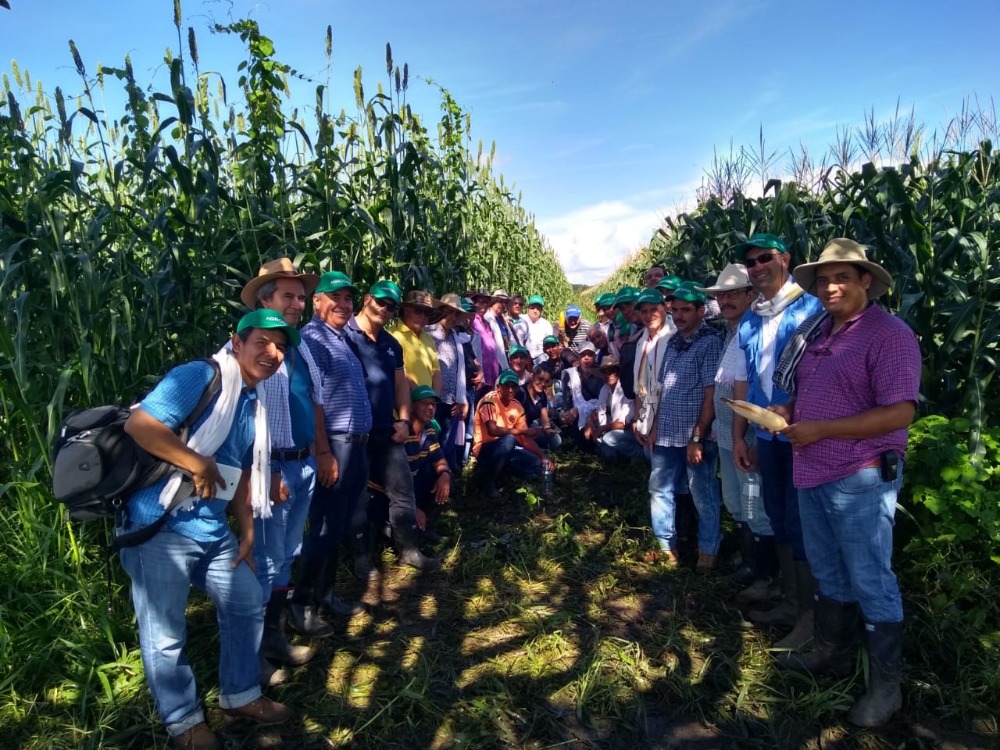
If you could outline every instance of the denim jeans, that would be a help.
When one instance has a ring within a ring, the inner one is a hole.
[[[272,507],[272,516],[266,519],[254,518],[254,557],[264,602],[269,601],[273,588],[286,589],[290,581],[291,566],[294,558],[301,551],[304,530],[316,481],[316,465],[313,456],[303,460],[280,461],[281,480],[287,485],[290,494],[287,500]],[[272,460],[272,470],[280,464]]]
[[[757,443],[759,472],[761,479],[761,492],[765,511],[770,521],[776,544],[788,544],[793,551],[794,559],[801,562],[807,560],[802,533],[802,526],[799,511],[798,494],[793,484],[792,471],[793,452],[791,444],[777,439],[769,440],[759,439]]]
[[[170,734],[176,736],[206,719],[195,688],[194,674],[183,652],[187,637],[185,610],[192,584],[207,594],[214,603],[219,626],[219,656],[220,705],[224,708],[237,708],[251,702],[261,695],[258,679],[258,653],[263,625],[261,589],[249,565],[242,563],[234,569],[231,564],[238,554],[238,542],[231,533],[216,542],[196,542],[165,527],[144,544],[123,549],[120,554],[121,563],[132,582],[132,597],[137,620],[141,652],[146,678],[161,718]]]
[[[812,571],[824,596],[842,602],[857,602],[867,623],[900,622],[903,618],[901,595],[891,566],[894,518],[897,496],[902,483],[902,469],[893,481],[882,481],[878,468],[868,467],[841,479],[808,489],[800,489],[798,494],[805,546]]]
[[[718,451],[715,441],[707,440],[702,443],[702,463],[694,465],[687,462],[687,447],[654,446],[652,453],[651,470],[648,485],[650,500],[652,528],[663,550],[674,550],[676,545],[675,512],[675,497],[682,482],[686,477],[698,516],[698,547],[700,552],[711,555],[717,554],[721,538],[720,526],[721,502],[716,474]]]
[[[489,484],[495,484],[503,471],[509,467],[510,472],[516,476],[523,478],[530,478],[542,475],[542,467],[539,458],[518,445],[515,437],[511,435],[506,435],[500,438],[482,444],[477,457],[477,461],[482,480]]]
[[[403,444],[393,442],[390,433],[372,433],[369,438],[368,449],[369,466],[368,479],[383,488],[384,493],[389,499],[389,520],[393,530],[405,534],[411,532],[416,526],[415,508],[416,504],[413,482],[408,460]],[[368,525],[367,508],[356,508],[351,530],[356,534]]]
[[[330,487],[324,487],[317,482],[309,511],[309,530],[303,549],[303,557],[313,561],[325,560],[336,553],[345,534],[350,526],[352,517],[358,505],[365,506],[363,495],[366,491],[369,469],[367,447],[364,443],[348,443],[331,437],[329,441],[331,452],[338,464],[338,481]]]
[[[613,460],[617,458],[643,458],[643,448],[635,439],[633,431],[629,428],[621,430],[610,430],[595,440],[595,445],[598,456],[607,461]]]

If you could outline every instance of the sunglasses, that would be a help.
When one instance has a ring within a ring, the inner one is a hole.
[[[762,254],[752,259],[744,259],[743,263],[746,269],[751,269],[757,265],[770,263],[778,254],[776,253],[765,253],[767,254]]]
[[[388,309],[390,313],[394,313],[397,309],[397,305],[390,300],[383,298],[373,298],[378,307],[384,309]]]

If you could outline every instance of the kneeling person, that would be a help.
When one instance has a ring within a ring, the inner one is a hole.
[[[182,653],[187,637],[185,611],[191,585],[205,592],[215,604],[220,625],[220,704],[225,714],[269,724],[287,721],[291,710],[262,696],[258,680],[258,653],[263,627],[262,591],[253,571],[254,526],[252,512],[267,506],[269,475],[265,410],[256,409],[260,383],[281,367],[287,345],[299,345],[299,333],[274,311],[259,309],[243,317],[232,340],[232,350],[217,353],[222,389],[192,426],[187,445],[175,432],[193,412],[214,374],[211,364],[191,361],[170,371],[132,413],[124,428],[141,447],[179,470],[130,496],[119,533],[128,533],[157,521],[167,508],[175,507],[160,530],[146,543],[121,550],[121,563],[131,580],[145,674],[163,723],[180,747],[218,747],[196,693],[193,671]],[[227,487],[219,465],[243,470],[235,488]],[[239,541],[230,530],[226,514],[230,504],[240,530]],[[174,500],[186,494],[191,496],[175,505]],[[194,481],[183,482],[184,472]]]

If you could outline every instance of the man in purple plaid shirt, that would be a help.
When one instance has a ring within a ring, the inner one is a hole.
[[[780,666],[817,673],[849,673],[854,663],[852,648],[856,635],[858,609],[864,618],[870,669],[869,689],[848,714],[850,722],[869,727],[884,724],[901,706],[900,678],[903,617],[901,596],[891,565],[894,512],[902,478],[902,459],[919,394],[921,359],[917,338],[906,324],[872,302],[891,287],[891,276],[880,266],[868,260],[864,246],[840,237],[829,242],[816,262],[798,266],[793,274],[800,287],[818,296],[827,315],[805,322],[795,335],[802,344],[797,362],[779,364],[776,380],[786,371],[794,374],[794,397],[786,406],[772,407],[792,423],[783,432],[793,446],[793,471],[807,556],[820,590],[814,612],[814,639],[778,658]]]

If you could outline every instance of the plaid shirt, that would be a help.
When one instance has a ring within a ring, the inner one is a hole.
[[[819,336],[808,345],[796,371],[797,396],[794,407],[794,421],[835,419],[854,416],[870,409],[918,399],[922,362],[919,346],[915,334],[904,322],[871,303],[867,308],[845,324],[837,333],[831,336],[832,320],[825,323]],[[811,488],[846,477],[871,464],[886,450],[906,451],[908,429],[901,429],[864,439],[824,439],[793,451],[793,481],[797,488]]]
[[[705,395],[705,389],[714,385],[714,379],[722,353],[723,339],[712,329],[703,322],[691,337],[685,337],[679,331],[671,337],[660,368],[661,395],[657,415],[656,445],[666,447],[686,447],[698,420]]]
[[[309,447],[295,445],[292,429],[292,421],[289,407],[291,368],[307,366],[311,384],[311,395],[314,404],[322,404],[322,394],[319,387],[321,375],[307,346],[298,347],[289,347],[285,362],[273,375],[262,382],[266,400],[268,425],[272,448],[284,450]]]

